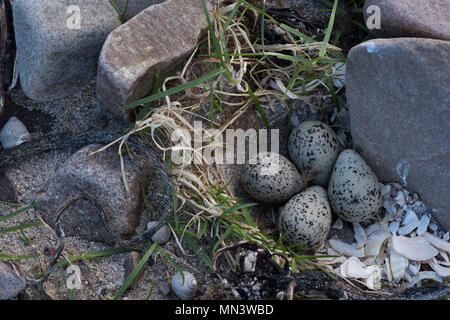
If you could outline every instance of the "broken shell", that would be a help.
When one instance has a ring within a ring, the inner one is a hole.
[[[357,223],[353,223],[354,232],[355,234],[355,238],[357,242],[357,248],[361,248],[365,245],[367,238],[367,236],[364,230],[359,223],[355,222]]]
[[[417,275],[419,272],[421,267],[421,263],[417,261],[410,261],[410,263],[408,267],[408,269],[411,273],[413,275]]]
[[[172,290],[177,296],[183,300],[189,300],[195,297],[198,288],[197,283],[195,276],[191,273],[187,271],[183,271],[184,279],[183,283],[183,278],[179,272],[174,275],[171,280],[171,286]]]
[[[395,235],[397,232],[400,226],[400,222],[396,221],[394,221],[389,224],[389,231],[393,234]]]
[[[339,218],[338,218],[335,223],[332,227],[334,229],[341,230],[343,227],[343,220]]]
[[[418,235],[422,235],[427,229],[430,221],[430,217],[424,214],[421,218],[419,222],[419,224],[417,228],[417,233]]]
[[[446,268],[438,264],[433,259],[428,262],[428,263],[433,270],[441,277],[450,277],[450,268]]]
[[[368,256],[378,256],[380,252],[381,248],[383,244],[391,235],[391,233],[387,231],[383,230],[379,230],[377,231],[372,233],[368,238],[366,242],[365,250],[365,254]]]
[[[367,271],[364,267],[363,263],[356,257],[351,257],[345,261],[340,267],[340,272],[339,272],[342,276],[350,278],[359,278],[366,279],[369,277],[369,273]]]
[[[244,270],[247,272],[251,272],[255,271],[256,264],[257,258],[257,253],[254,251],[249,251],[245,258],[244,259]]]
[[[420,261],[425,261],[435,257],[439,252],[432,246],[422,237],[409,238],[402,236],[398,236],[392,235],[392,242],[393,250],[411,260]]]
[[[425,232],[422,236],[424,238],[435,247],[439,249],[441,249],[449,253],[450,253],[450,243],[438,238],[434,236],[429,233]]]
[[[167,225],[163,225],[151,238],[152,241],[155,242],[160,245],[163,245],[168,242],[171,236],[171,232],[170,228]],[[149,229],[154,226],[159,222],[156,221],[152,221],[148,223],[147,228],[148,229]]]
[[[13,148],[31,139],[31,137],[27,129],[23,123],[19,119],[15,117],[11,117],[0,132],[0,142],[5,150]]]
[[[400,279],[404,276],[409,265],[409,261],[407,258],[400,254],[394,251],[391,251],[389,260],[390,264],[390,269],[392,274],[392,278],[395,280],[399,280]]]
[[[432,223],[430,223],[428,227],[429,227],[430,230],[434,232],[437,231],[438,227],[436,224]]]
[[[405,206],[405,202],[406,203],[404,194],[401,192],[399,192],[395,198],[394,199],[394,200],[396,203],[397,204],[401,207],[403,207],[404,204]]]
[[[347,256],[351,256],[360,258],[364,257],[364,248],[358,248],[357,249],[356,244],[352,245],[346,243],[340,240],[334,239],[329,239],[328,242],[333,249],[339,253]]]
[[[368,273],[369,271],[369,277],[366,279],[365,284],[368,288],[372,290],[376,290],[381,288],[381,268],[375,265],[373,265],[367,268]]]
[[[389,227],[387,223],[383,222],[377,222],[367,227],[365,231],[367,235],[368,236],[377,231],[384,231],[389,232]]]
[[[390,259],[386,257],[385,258],[385,265],[384,263],[385,270],[385,274],[388,281],[391,282],[393,281],[392,272],[390,266]]]
[[[418,227],[420,222],[415,212],[409,209],[402,223],[403,226],[399,228],[398,233],[399,235],[403,235],[411,233],[414,230]]]
[[[442,283],[443,279],[438,276],[436,272],[432,271],[422,271],[424,272],[419,272],[418,275],[411,278],[411,283],[407,285],[409,286],[407,287],[412,287],[421,280],[428,279],[434,280],[440,283]]]
[[[448,233],[445,233],[442,239],[445,241],[448,241],[450,237],[450,232],[446,232]]]

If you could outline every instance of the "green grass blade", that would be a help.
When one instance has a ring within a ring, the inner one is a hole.
[[[183,238],[184,240],[188,245],[195,253],[197,255],[202,259],[211,270],[213,269],[212,261],[208,256],[203,250],[190,235],[185,234]]]
[[[10,261],[21,260],[32,259],[38,257],[38,254],[20,255],[12,255],[0,252],[0,260],[12,260]]]
[[[41,221],[37,221],[35,222],[24,224],[17,226],[12,227],[3,229],[0,230],[0,234],[3,234],[15,231],[19,231],[36,226],[41,224]]]
[[[331,34],[333,29],[336,12],[338,1],[339,0],[335,0],[332,11],[330,17],[329,23],[325,34],[319,54],[319,56],[323,57],[325,55],[326,51],[330,38]]]
[[[0,217],[0,222],[5,221],[20,214],[25,212],[39,204],[40,203],[36,203],[31,205],[30,205],[26,207],[15,211],[11,213],[4,216]]]
[[[157,243],[153,243],[153,244],[146,253],[141,259],[137,265],[130,274],[120,289],[114,297],[113,300],[116,300],[120,299],[123,294],[128,288],[139,272],[148,260],[153,252],[157,246]]]
[[[297,36],[302,39],[306,42],[309,43],[313,43],[314,41],[315,40],[310,37],[309,37],[295,29],[287,25],[283,24],[281,24],[280,27],[286,31],[291,33]]]
[[[143,104],[149,103],[158,100],[167,96],[181,92],[203,83],[209,80],[213,79],[226,71],[222,69],[217,69],[217,70],[202,76],[194,80],[162,92],[155,94],[151,96],[134,102],[122,108],[124,110],[135,108]]]
[[[13,207],[20,207],[21,205],[17,203],[13,203],[5,201],[0,200],[0,204],[1,204]]]
[[[117,254],[125,253],[135,251],[130,249],[116,248],[118,249],[111,249],[95,251],[87,253],[79,254],[70,256],[66,259],[62,260],[55,264],[55,267],[63,267],[67,265],[76,261],[85,260],[96,259],[112,255]]]
[[[255,95],[249,85],[248,88],[248,92],[258,112],[262,118],[267,128],[270,128],[270,125],[262,107],[258,99]]]

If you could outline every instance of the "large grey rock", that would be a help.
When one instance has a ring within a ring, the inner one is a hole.
[[[17,296],[25,287],[25,282],[13,273],[13,272],[7,265],[0,261],[0,300],[5,300],[13,298]]]
[[[97,95],[101,103],[120,119],[127,121],[132,119],[129,112],[121,111],[121,107],[146,96],[150,94],[156,73],[164,77],[192,53],[197,43],[206,33],[208,27],[201,0],[169,0],[162,3],[151,6],[112,32],[107,39],[100,55],[97,82]]]
[[[128,7],[127,4],[127,0],[115,0],[115,2],[119,8],[121,13],[123,13],[126,7],[125,17],[127,21],[128,20],[135,16],[144,10],[152,5],[160,3],[166,1],[164,0],[129,0],[128,3]]]
[[[19,71],[22,88],[29,98],[42,102],[61,98],[76,92],[96,75],[98,59],[102,46],[108,34],[120,24],[119,16],[111,5],[106,0],[14,0],[13,5],[14,22],[16,41],[19,58]],[[78,14],[75,6],[79,7],[79,27],[76,22]]]
[[[438,40],[411,38],[400,38],[396,39],[379,39],[366,42],[355,47],[350,51],[347,62],[346,83],[352,133],[356,148],[366,160],[382,182],[394,181],[403,182],[402,176],[406,173],[406,180],[408,189],[417,193],[433,210],[434,215],[446,229],[450,230],[450,75],[450,42]]]
[[[91,153],[101,148],[101,145],[88,145],[75,153],[59,168],[51,180],[46,193],[41,199],[42,203],[38,207],[46,221],[53,224],[58,209],[75,194],[85,193],[96,199],[105,212],[109,221],[108,225],[115,235],[123,239],[129,238],[139,223],[142,209],[143,197],[142,190],[146,190],[152,173],[152,166],[150,160],[141,154],[124,155],[124,166],[130,191],[128,194],[123,183],[119,156],[116,148],[110,148],[102,152],[90,156]],[[78,202],[65,211],[61,218],[61,227],[67,235],[76,235],[91,241],[103,241],[111,244],[114,240],[104,227],[102,222],[91,204],[84,200]]]
[[[432,38],[446,40],[450,40],[450,1],[445,0],[366,0],[364,11],[365,22],[372,12],[367,13],[367,8],[372,5],[379,6],[381,13],[381,29],[375,29],[371,31],[375,36],[388,37],[415,37]]]

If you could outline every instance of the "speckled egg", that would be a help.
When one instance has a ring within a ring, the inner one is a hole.
[[[327,125],[320,121],[305,121],[295,128],[290,135],[288,145],[289,154],[292,161],[299,170],[305,169],[311,177],[310,181],[315,185],[327,186],[332,169],[338,154],[338,142],[335,132]]]
[[[249,163],[244,166],[242,170],[240,179],[243,187],[253,198],[261,202],[268,203],[278,203],[285,202],[293,196],[301,191],[302,185],[300,174],[293,164],[285,157],[276,153],[267,152],[258,154],[254,164]]]
[[[332,218],[331,209],[327,197],[326,190],[320,186],[314,186],[307,189],[290,199],[280,212],[280,226],[282,234],[286,234],[283,240],[288,245],[303,243],[305,249],[316,249],[322,246],[330,230]]]
[[[336,162],[330,178],[328,189],[328,195],[331,207],[336,214],[341,218],[350,222],[360,222],[373,217],[377,214],[381,206],[381,187],[375,174],[361,156],[356,151],[349,149],[345,149],[339,156]]]

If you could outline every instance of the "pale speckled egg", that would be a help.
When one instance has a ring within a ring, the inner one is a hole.
[[[338,148],[339,144],[335,132],[327,125],[320,121],[304,121],[292,131],[289,137],[288,148],[289,154],[292,161],[299,170],[305,169],[312,177],[311,181],[313,185],[327,186],[332,169],[338,155]]]
[[[331,227],[332,218],[331,209],[327,197],[327,192],[322,186],[313,186],[303,191],[290,199],[282,209],[280,213],[280,226],[282,234],[284,235],[283,242],[288,245],[303,243],[305,249],[311,250],[321,247],[326,239]]]
[[[328,197],[333,210],[341,219],[351,222],[361,222],[375,216],[379,211],[381,206],[382,200],[381,186],[376,176],[369,166],[358,153],[350,149],[345,149],[339,156],[336,162],[330,178],[328,189]]]
[[[293,164],[285,157],[276,153],[268,152],[258,154],[254,164],[249,163],[244,166],[242,170],[240,179],[243,187],[253,198],[261,202],[268,203],[281,203],[287,201],[293,196],[301,191],[302,186],[302,182],[300,174]]]

